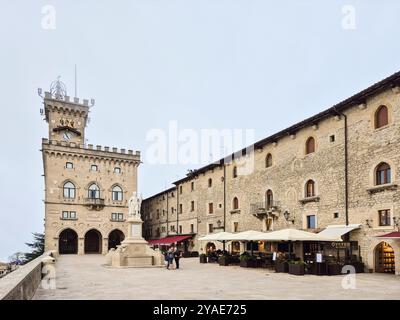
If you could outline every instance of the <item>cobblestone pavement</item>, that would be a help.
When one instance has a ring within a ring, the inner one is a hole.
[[[216,264],[200,264],[198,258],[187,258],[181,260],[182,269],[176,270],[167,270],[163,268],[137,268],[117,269],[104,267],[105,257],[100,255],[92,255],[78,256],[71,255],[60,257],[56,264],[57,280],[57,290],[45,290],[40,287],[36,293],[34,299],[174,299],[325,299],[400,299],[400,276],[377,274],[356,274],[356,289],[343,289],[342,284],[343,276],[298,276],[277,273],[263,269],[249,269],[236,266],[223,267]]]

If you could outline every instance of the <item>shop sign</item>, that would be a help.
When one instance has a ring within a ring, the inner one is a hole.
[[[339,249],[350,249],[351,243],[349,242],[332,242],[331,244],[332,248]]]

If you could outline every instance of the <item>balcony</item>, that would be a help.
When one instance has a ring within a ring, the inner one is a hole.
[[[258,218],[262,219],[263,218],[269,215],[274,215],[275,217],[278,213],[280,206],[280,202],[274,200],[272,201],[267,202],[269,203],[263,202],[254,203],[250,204],[250,213]]]
[[[98,211],[103,209],[105,205],[105,199],[99,198],[85,198],[84,200],[84,204],[91,210],[96,210]]]

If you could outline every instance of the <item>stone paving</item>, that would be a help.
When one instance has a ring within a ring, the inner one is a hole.
[[[138,268],[116,269],[104,267],[105,257],[100,255],[92,255],[78,256],[60,256],[56,265],[57,279],[57,290],[46,290],[39,288],[34,296],[34,300],[50,299],[161,299],[257,299],[400,299],[400,276],[381,274],[356,274],[356,289],[342,289],[342,282],[344,276],[295,276],[287,274],[280,274],[263,269],[249,269],[236,266],[223,267],[216,264],[200,264],[198,258],[189,258],[181,259],[182,268],[178,270],[167,270],[163,268]]]

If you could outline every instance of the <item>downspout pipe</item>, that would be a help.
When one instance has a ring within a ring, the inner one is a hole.
[[[340,116],[344,117],[344,148],[345,172],[345,214],[346,226],[350,225],[349,224],[349,211],[348,213],[349,205],[349,200],[348,179],[348,130],[348,126],[347,117],[344,113],[339,111],[335,108],[334,109],[335,113]],[[348,232],[345,236],[346,241],[349,241],[349,234]]]

